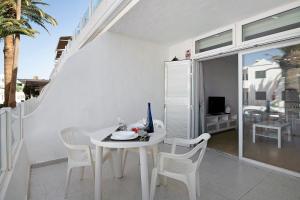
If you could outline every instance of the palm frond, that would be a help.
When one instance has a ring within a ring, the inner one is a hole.
[[[9,18],[4,18],[0,16],[0,38],[3,38],[9,35],[18,34],[26,35],[27,36],[34,37],[37,32],[34,30],[30,28],[26,28],[24,25],[24,21],[20,20],[13,19]]]
[[[1,31],[6,33],[6,34],[10,33],[14,33],[14,30],[19,30],[19,34],[21,29],[22,28],[26,29],[21,34],[23,33],[27,35],[27,34],[31,32],[28,30],[32,29],[31,23],[34,23],[40,26],[48,32],[49,32],[47,28],[48,25],[56,26],[58,24],[54,17],[53,17],[47,13],[43,10],[43,7],[48,6],[48,3],[47,3],[42,0],[22,0],[22,7],[21,11],[22,13],[21,17],[22,21],[20,21],[21,25],[20,24],[15,26],[4,26],[0,27],[1,29],[6,28],[10,28],[10,29],[6,31],[4,30],[0,30]],[[16,15],[16,0],[1,0],[0,3],[0,16],[4,18],[11,19],[15,19]],[[37,33],[36,30],[35,33]]]

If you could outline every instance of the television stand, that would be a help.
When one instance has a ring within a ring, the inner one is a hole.
[[[213,115],[209,114],[205,116],[205,131],[211,134],[228,130],[237,128],[237,114],[231,114],[221,113],[219,114],[215,114]]]

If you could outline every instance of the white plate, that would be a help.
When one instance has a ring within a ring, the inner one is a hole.
[[[136,132],[130,131],[120,131],[112,133],[111,139],[114,140],[130,140],[134,139],[138,137],[138,134],[134,133]]]

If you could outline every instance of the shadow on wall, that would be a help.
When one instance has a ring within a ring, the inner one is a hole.
[[[167,52],[167,48],[145,41],[139,40],[113,33],[106,33],[86,46],[66,61],[59,74],[57,75],[51,88],[49,88],[48,94],[34,114],[24,121],[24,130],[27,137],[26,140],[28,147],[29,156],[32,163],[37,163],[62,158],[66,156],[64,147],[59,140],[58,134],[61,129],[71,126],[97,127],[101,128],[116,124],[117,117],[120,117],[127,122],[133,122],[146,116],[147,102],[151,101],[154,118],[163,119],[164,91],[164,64],[163,62],[166,58]]]

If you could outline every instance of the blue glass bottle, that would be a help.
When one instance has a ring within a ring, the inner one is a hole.
[[[145,129],[147,133],[153,133],[154,131],[153,121],[151,111],[151,105],[149,101],[148,105],[147,116],[146,129]]]

